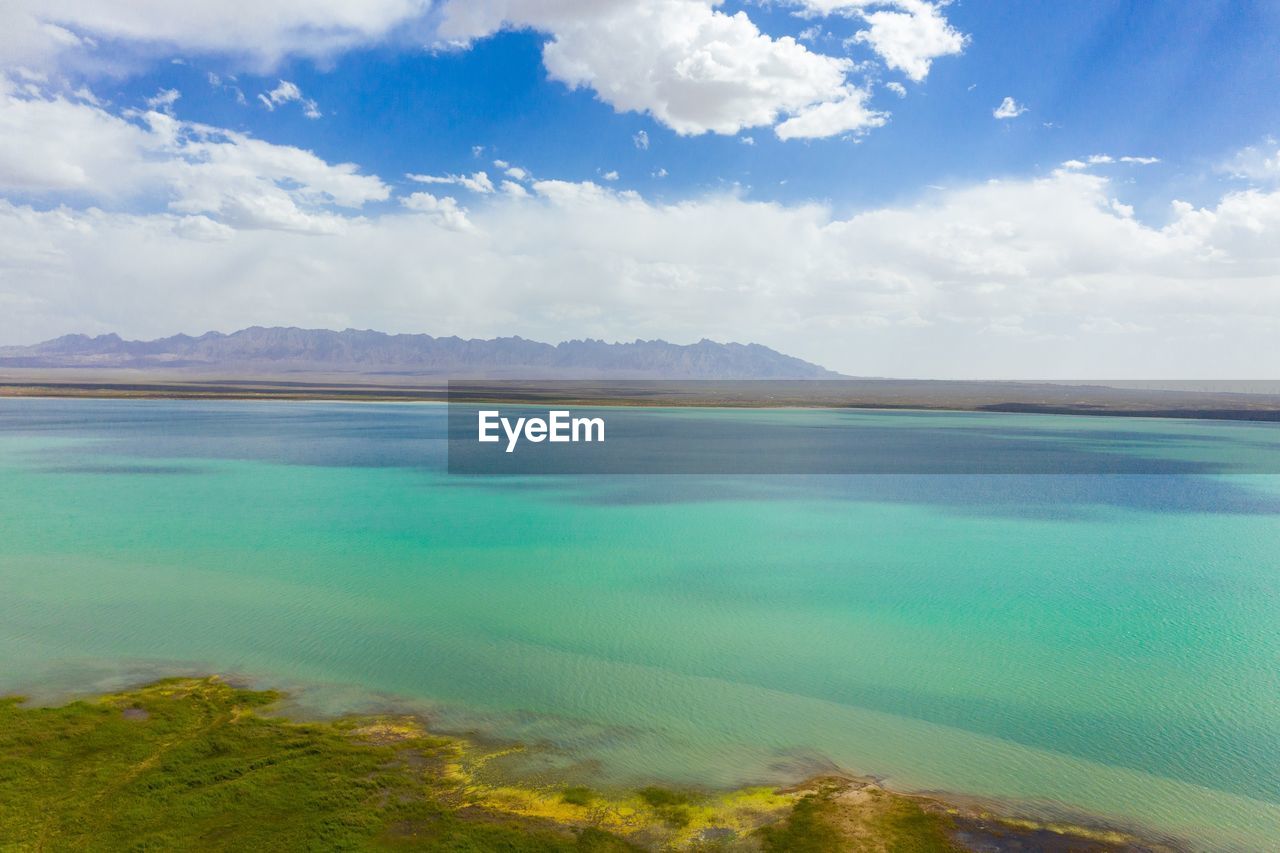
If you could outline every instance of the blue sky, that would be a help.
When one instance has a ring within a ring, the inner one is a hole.
[[[527,30],[497,34],[464,51],[435,51],[400,45],[363,48],[322,60],[291,57],[267,73],[246,73],[227,57],[176,55],[102,87],[119,104],[140,105],[162,88],[180,90],[183,118],[247,131],[267,140],[311,149],[329,161],[350,161],[383,176],[425,171],[475,171],[497,158],[525,164],[532,170],[573,180],[598,180],[601,172],[618,171],[620,184],[676,199],[738,182],[754,197],[792,202],[816,198],[851,207],[889,202],[933,186],[1042,171],[1074,157],[1104,152],[1160,157],[1162,165],[1134,176],[1138,201],[1151,201],[1151,216],[1161,216],[1169,195],[1211,195],[1204,173],[1242,147],[1259,142],[1280,125],[1280,98],[1274,97],[1280,51],[1280,5],[1263,2],[1150,3],[1121,0],[998,3],[969,1],[946,7],[947,19],[970,39],[963,54],[938,59],[920,84],[893,70],[871,69],[875,108],[892,113],[887,124],[859,139],[779,140],[765,127],[734,133],[681,136],[646,114],[617,112],[586,88],[575,90],[547,78],[539,52],[549,35]],[[871,51],[840,45],[859,28],[856,21],[838,18],[817,21],[796,16],[794,7],[737,3],[723,7],[744,9],[770,34],[795,36],[820,25],[813,49],[865,59]],[[269,113],[256,99],[285,79],[295,82],[324,115],[308,120],[296,104]],[[1008,95],[1029,110],[1015,120],[995,121],[990,113]],[[649,150],[636,149],[632,138],[642,130],[650,137]],[[906,86],[906,98],[882,87],[889,81]],[[231,85],[239,88],[249,101],[239,105]],[[211,71],[226,85],[209,85]]]
[[[145,336],[258,323],[368,327],[439,334],[755,340],[852,372],[897,375],[1097,375],[1103,369],[1143,376],[1274,372],[1278,274],[1280,152],[1280,5],[1267,2],[979,2],[975,0],[803,0],[750,3],[703,0],[373,0],[366,4],[274,0],[190,4],[20,0],[0,15],[2,80],[0,187],[11,242],[0,245],[0,344],[77,331]]]

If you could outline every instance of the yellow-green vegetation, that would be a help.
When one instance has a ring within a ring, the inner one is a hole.
[[[281,697],[272,692],[244,690],[212,678],[165,680],[143,688],[51,708],[25,707],[18,698],[0,699],[0,850],[338,850],[399,849],[467,851],[765,850],[770,851],[951,851],[956,814],[932,802],[890,793],[869,782],[832,777],[787,790],[759,787],[719,793],[651,787],[611,794],[576,785],[539,788],[491,781],[484,766],[520,746],[485,750],[462,739],[433,736],[413,717],[369,716],[306,724],[263,713]],[[1007,822],[1002,832],[1028,832]]]
[[[584,807],[590,805],[595,798],[595,794],[588,788],[584,786],[570,786],[563,789],[561,795],[561,801],[564,803]]]
[[[913,798],[890,794],[874,784],[840,779],[825,779],[812,782],[813,790],[801,797],[785,820],[760,828],[758,835],[766,850],[793,853],[806,853],[844,849],[852,849],[890,853],[946,853],[963,849],[951,840],[952,818],[941,811],[929,809]]]
[[[692,819],[690,807],[692,799],[688,794],[655,786],[648,786],[638,792],[640,799],[660,816],[664,822],[673,827],[682,828],[688,826]]]
[[[13,699],[0,702],[0,849],[335,850],[383,847],[472,851],[626,850],[632,846],[600,830],[533,820],[477,807],[454,772],[461,748],[457,741],[429,736],[409,720],[356,720],[303,724],[260,715],[259,710],[279,698],[274,693],[239,690],[213,679],[169,680],[135,691],[55,708],[26,709]]]

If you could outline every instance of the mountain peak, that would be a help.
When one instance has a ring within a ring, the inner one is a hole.
[[[384,374],[465,378],[537,378],[776,379],[833,378],[839,374],[758,344],[718,343],[705,338],[687,346],[654,339],[612,343],[590,338],[564,341],[553,345],[516,336],[468,340],[419,334],[390,334],[373,330],[335,330],[253,326],[227,334],[207,332],[198,337],[182,334],[150,341],[126,341],[114,333],[91,337],[75,333],[32,346],[0,348],[0,366],[54,368],[74,367],[152,369],[250,377],[289,374]]]

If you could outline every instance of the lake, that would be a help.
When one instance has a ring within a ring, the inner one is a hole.
[[[796,430],[874,430],[881,453],[922,426],[942,436],[981,435],[1131,456],[1167,452],[1181,467],[1155,473],[957,473],[452,476],[446,471],[446,409],[434,404],[0,399],[0,690],[52,701],[163,674],[217,671],[292,690],[313,710],[344,711],[386,702],[424,709],[444,728],[480,731],[534,745],[512,772],[612,786],[661,781],[715,786],[796,779],[831,768],[880,776],[896,789],[942,791],[1003,801],[1034,815],[1095,816],[1225,849],[1263,849],[1280,840],[1280,480],[1278,424],[974,413],[706,410],[699,419],[780,419]],[[1196,466],[1199,452],[1258,465]]]

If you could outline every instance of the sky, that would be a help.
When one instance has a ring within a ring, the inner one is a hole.
[[[853,375],[955,378],[1278,378],[1280,359],[1280,4],[1263,0],[1016,2],[965,0],[647,0],[226,0],[175,4],[153,0],[10,0],[0,8],[0,344],[26,344],[72,332],[145,338],[270,324],[476,337],[757,342]]]

